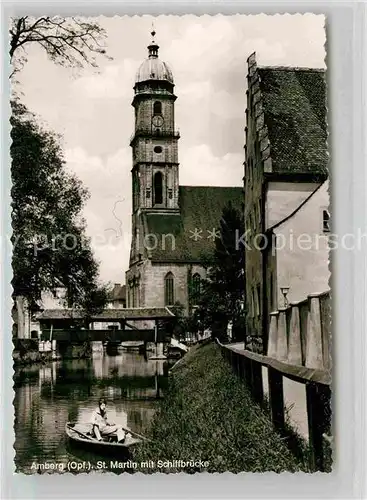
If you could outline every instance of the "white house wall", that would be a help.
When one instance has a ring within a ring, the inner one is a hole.
[[[66,290],[62,288],[57,288],[55,291],[55,295],[49,291],[43,291],[41,295],[41,303],[43,308],[46,309],[62,309],[66,307],[63,301],[65,298],[66,294]]]
[[[321,293],[329,289],[329,283],[330,274],[328,266],[329,255],[328,244],[328,234],[323,232],[323,210],[327,209],[329,205],[328,182],[327,180],[310,199],[290,218],[274,229],[278,247],[276,251],[277,275],[278,307],[283,307],[284,300],[279,288],[290,286],[287,298],[289,302],[304,300],[310,293]]]
[[[271,182],[270,182],[269,182],[267,190],[265,216],[265,221],[266,229],[268,229],[287,217],[317,188],[318,184],[312,183]]]

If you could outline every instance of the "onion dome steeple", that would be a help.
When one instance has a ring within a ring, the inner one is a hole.
[[[158,55],[158,51],[159,47],[155,40],[156,31],[153,26],[151,33],[152,37],[152,41],[148,46],[148,58],[142,63],[137,72],[135,82],[139,83],[153,80],[166,81],[173,85],[174,83],[173,76],[172,72],[170,68],[166,63],[159,59]]]

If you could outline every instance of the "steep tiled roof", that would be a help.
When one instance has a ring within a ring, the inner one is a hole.
[[[326,97],[326,89],[325,72],[319,69],[297,68],[258,67],[258,73],[260,77],[260,86],[264,116],[264,123],[268,129],[268,137],[270,141],[270,154],[272,162],[272,172],[288,174],[292,173],[307,174],[311,173],[327,175],[327,169],[328,157],[327,152]]]
[[[122,300],[126,300],[126,287],[125,285],[121,285],[117,283],[116,283],[113,288],[108,297],[109,300],[112,301]]]
[[[168,318],[174,316],[174,313],[167,307],[163,307],[161,308],[137,308],[105,309],[99,314],[92,317],[93,320],[108,321],[122,319],[163,318]],[[48,309],[36,315],[38,320],[80,319],[83,318],[83,312],[78,309]]]
[[[203,187],[181,186],[179,192],[180,214],[144,214],[147,232],[156,236],[158,243],[155,249],[151,250],[149,256],[153,261],[170,262],[198,262],[210,255],[214,248],[214,241],[210,234],[214,234],[213,230],[218,229],[224,206],[229,202],[240,211],[242,210],[243,194],[241,187]],[[174,235],[174,240],[170,237],[165,237],[165,249],[162,244],[162,235]]]

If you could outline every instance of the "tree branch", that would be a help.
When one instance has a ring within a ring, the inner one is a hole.
[[[27,23],[28,15],[18,19],[14,19],[12,27],[9,31],[10,37],[10,58],[15,66],[12,76],[19,68],[15,65],[19,64],[19,60],[13,61],[15,55],[18,49],[32,43],[39,44],[46,52],[52,60],[59,64],[64,65],[80,67],[86,64],[97,67],[95,54],[106,54],[101,42],[106,36],[105,30],[95,23],[94,24],[83,22],[74,17],[69,19],[54,17],[42,17]]]

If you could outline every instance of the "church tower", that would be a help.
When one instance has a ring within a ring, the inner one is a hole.
[[[148,56],[140,66],[136,75],[132,105],[135,112],[135,124],[130,144],[132,149],[132,235],[129,268],[126,273],[127,308],[163,308],[181,304],[186,312],[191,311],[199,294],[201,279],[206,279],[206,262],[214,248],[214,240],[205,236],[219,226],[223,208],[230,200],[236,208],[241,205],[243,196],[242,188],[179,186],[178,140],[180,135],[175,130],[175,107],[174,80],[169,66],[158,58],[159,47],[154,40],[155,30],[151,33],[153,38],[148,48]],[[152,323],[138,320],[140,327],[153,328]],[[197,241],[192,239],[192,234],[196,234],[198,227],[202,234]]]
[[[159,47],[154,40],[155,30],[151,32],[153,38],[148,48],[148,57],[141,65],[137,72],[135,80],[133,106],[135,110],[135,126],[131,141],[133,163],[132,172],[132,216],[133,240],[138,238],[140,214],[144,211],[159,213],[173,213],[179,211],[178,198],[179,175],[178,160],[178,144],[179,134],[175,129],[175,115],[174,110],[175,102],[173,74],[167,64],[159,59],[158,54]],[[133,241],[130,262],[135,259],[134,251],[139,245]]]

